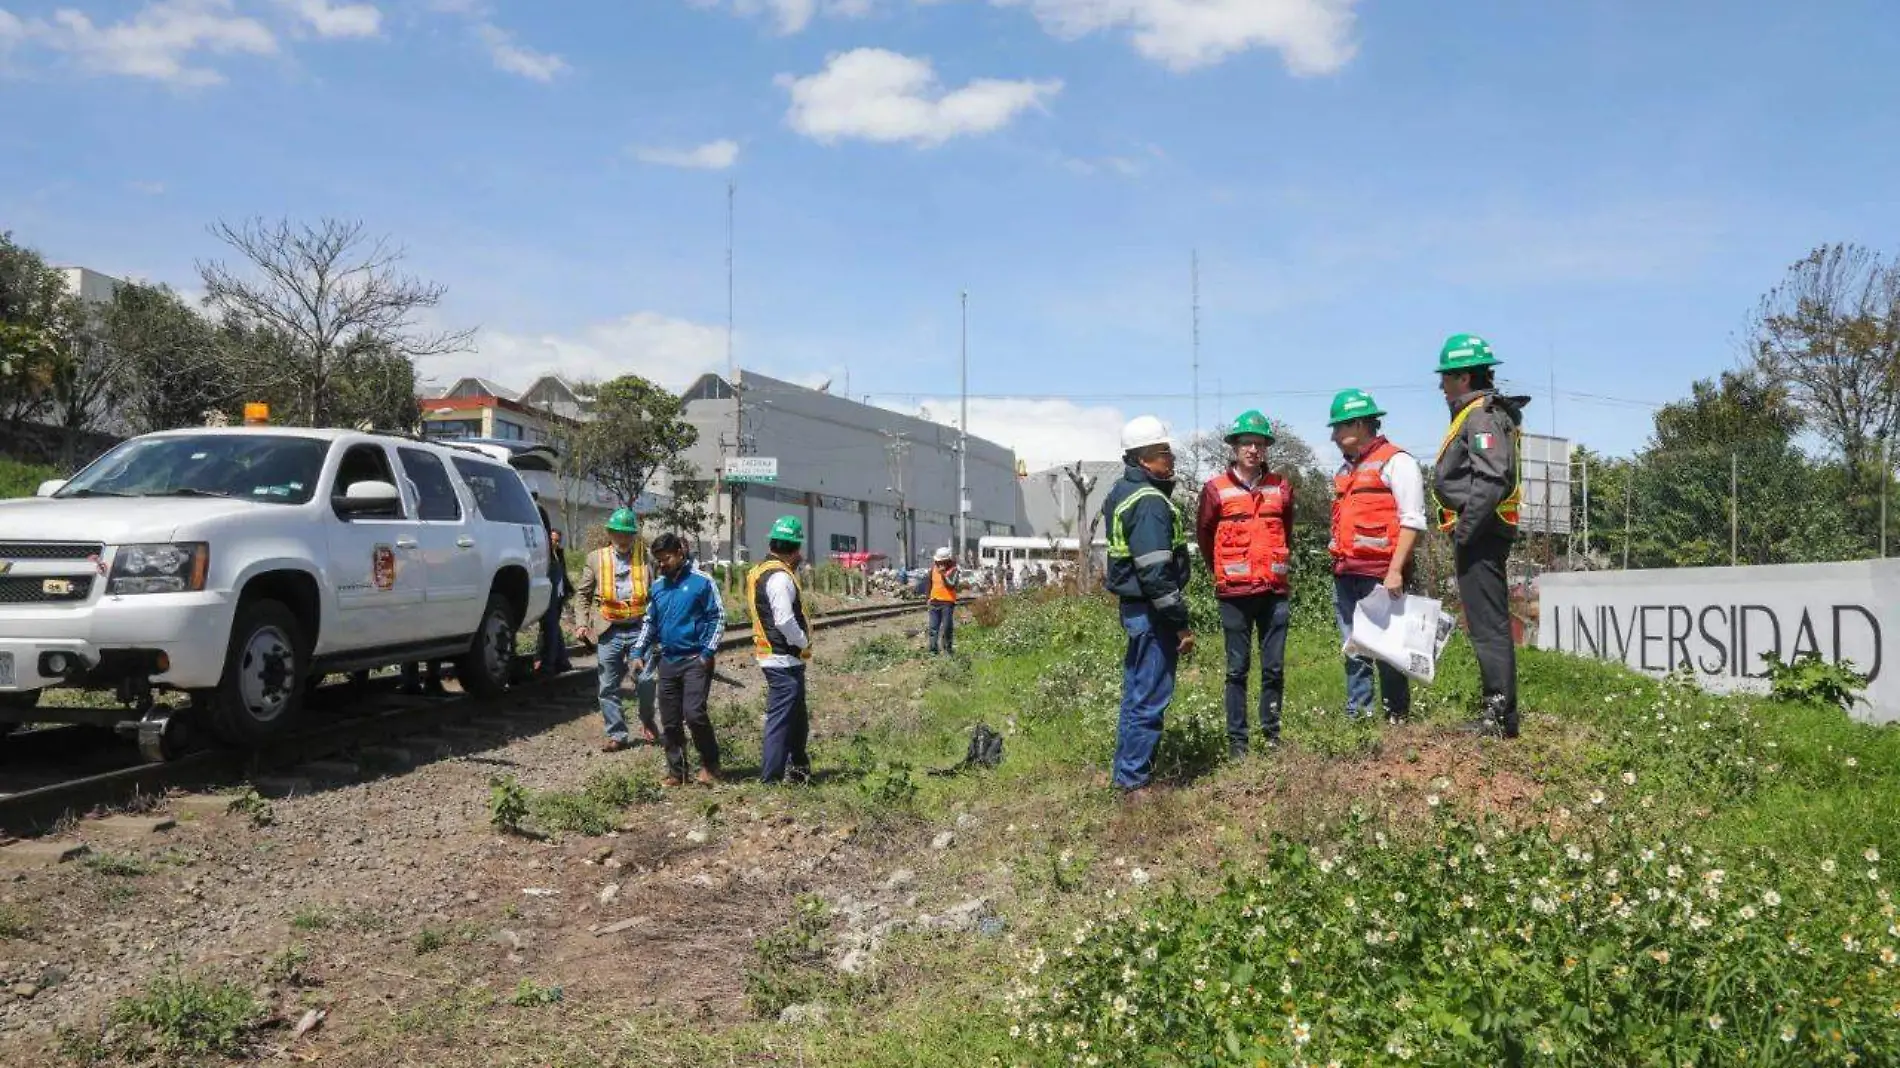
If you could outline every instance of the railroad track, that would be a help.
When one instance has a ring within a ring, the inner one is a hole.
[[[481,718],[500,719],[519,712],[524,700],[592,677],[592,669],[581,668],[555,679],[532,681],[494,698],[455,696],[374,709],[362,714],[313,725],[250,753],[220,749],[197,750],[165,763],[141,763],[99,771],[86,768],[68,778],[34,784],[16,792],[0,793],[0,836],[24,836],[42,832],[64,819],[95,810],[125,806],[142,797],[161,796],[171,789],[202,787],[256,779],[355,749],[400,743],[402,739],[440,728],[452,728]],[[917,613],[925,606],[920,601],[834,611],[811,619],[815,629],[831,629]],[[720,647],[723,653],[749,648],[753,640],[750,627],[728,633]],[[32,743],[32,732],[0,744]]]

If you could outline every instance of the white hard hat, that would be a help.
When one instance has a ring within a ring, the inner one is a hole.
[[[1157,417],[1149,415],[1143,415],[1130,420],[1122,430],[1121,441],[1123,451],[1127,452],[1150,446],[1162,444],[1171,444],[1172,438],[1169,426]]]
[[[953,559],[953,553],[951,549],[947,547],[941,547],[936,549],[933,557],[934,561],[939,562],[947,561]]]

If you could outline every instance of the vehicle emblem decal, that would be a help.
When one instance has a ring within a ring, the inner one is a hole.
[[[378,590],[392,590],[396,582],[397,562],[393,549],[390,545],[379,544],[374,547],[372,576],[373,584]]]

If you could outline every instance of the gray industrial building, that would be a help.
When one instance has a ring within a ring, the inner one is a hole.
[[[1054,538],[1071,538],[1080,536],[1075,528],[1078,492],[1069,476],[1066,465],[1029,473],[1020,482],[1025,521],[1024,535]],[[1085,461],[1080,464],[1083,477],[1094,477],[1095,483],[1082,502],[1082,530],[1097,517],[1106,495],[1123,473],[1123,464],[1118,461]],[[1105,530],[1098,521],[1093,532],[1096,539],[1105,538]]]
[[[806,523],[808,559],[821,561],[840,551],[886,554],[892,565],[926,562],[937,547],[953,545],[956,533],[959,435],[957,429],[744,370],[737,373],[737,390],[722,376],[707,373],[684,392],[685,416],[699,431],[699,440],[687,456],[706,477],[722,472],[735,449],[745,457],[777,459],[776,481],[739,485],[717,502],[718,533],[708,539],[718,557],[757,560],[764,554],[769,528],[778,515],[796,515]],[[968,555],[974,556],[977,540],[986,535],[1013,535],[1026,528],[1013,451],[973,436],[968,439]],[[725,519],[737,495],[743,554],[735,556]]]

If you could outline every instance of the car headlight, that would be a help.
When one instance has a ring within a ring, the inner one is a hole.
[[[136,544],[119,546],[115,555],[107,592],[114,595],[129,594],[194,592],[204,589],[208,570],[208,544],[201,542],[185,543]]]

